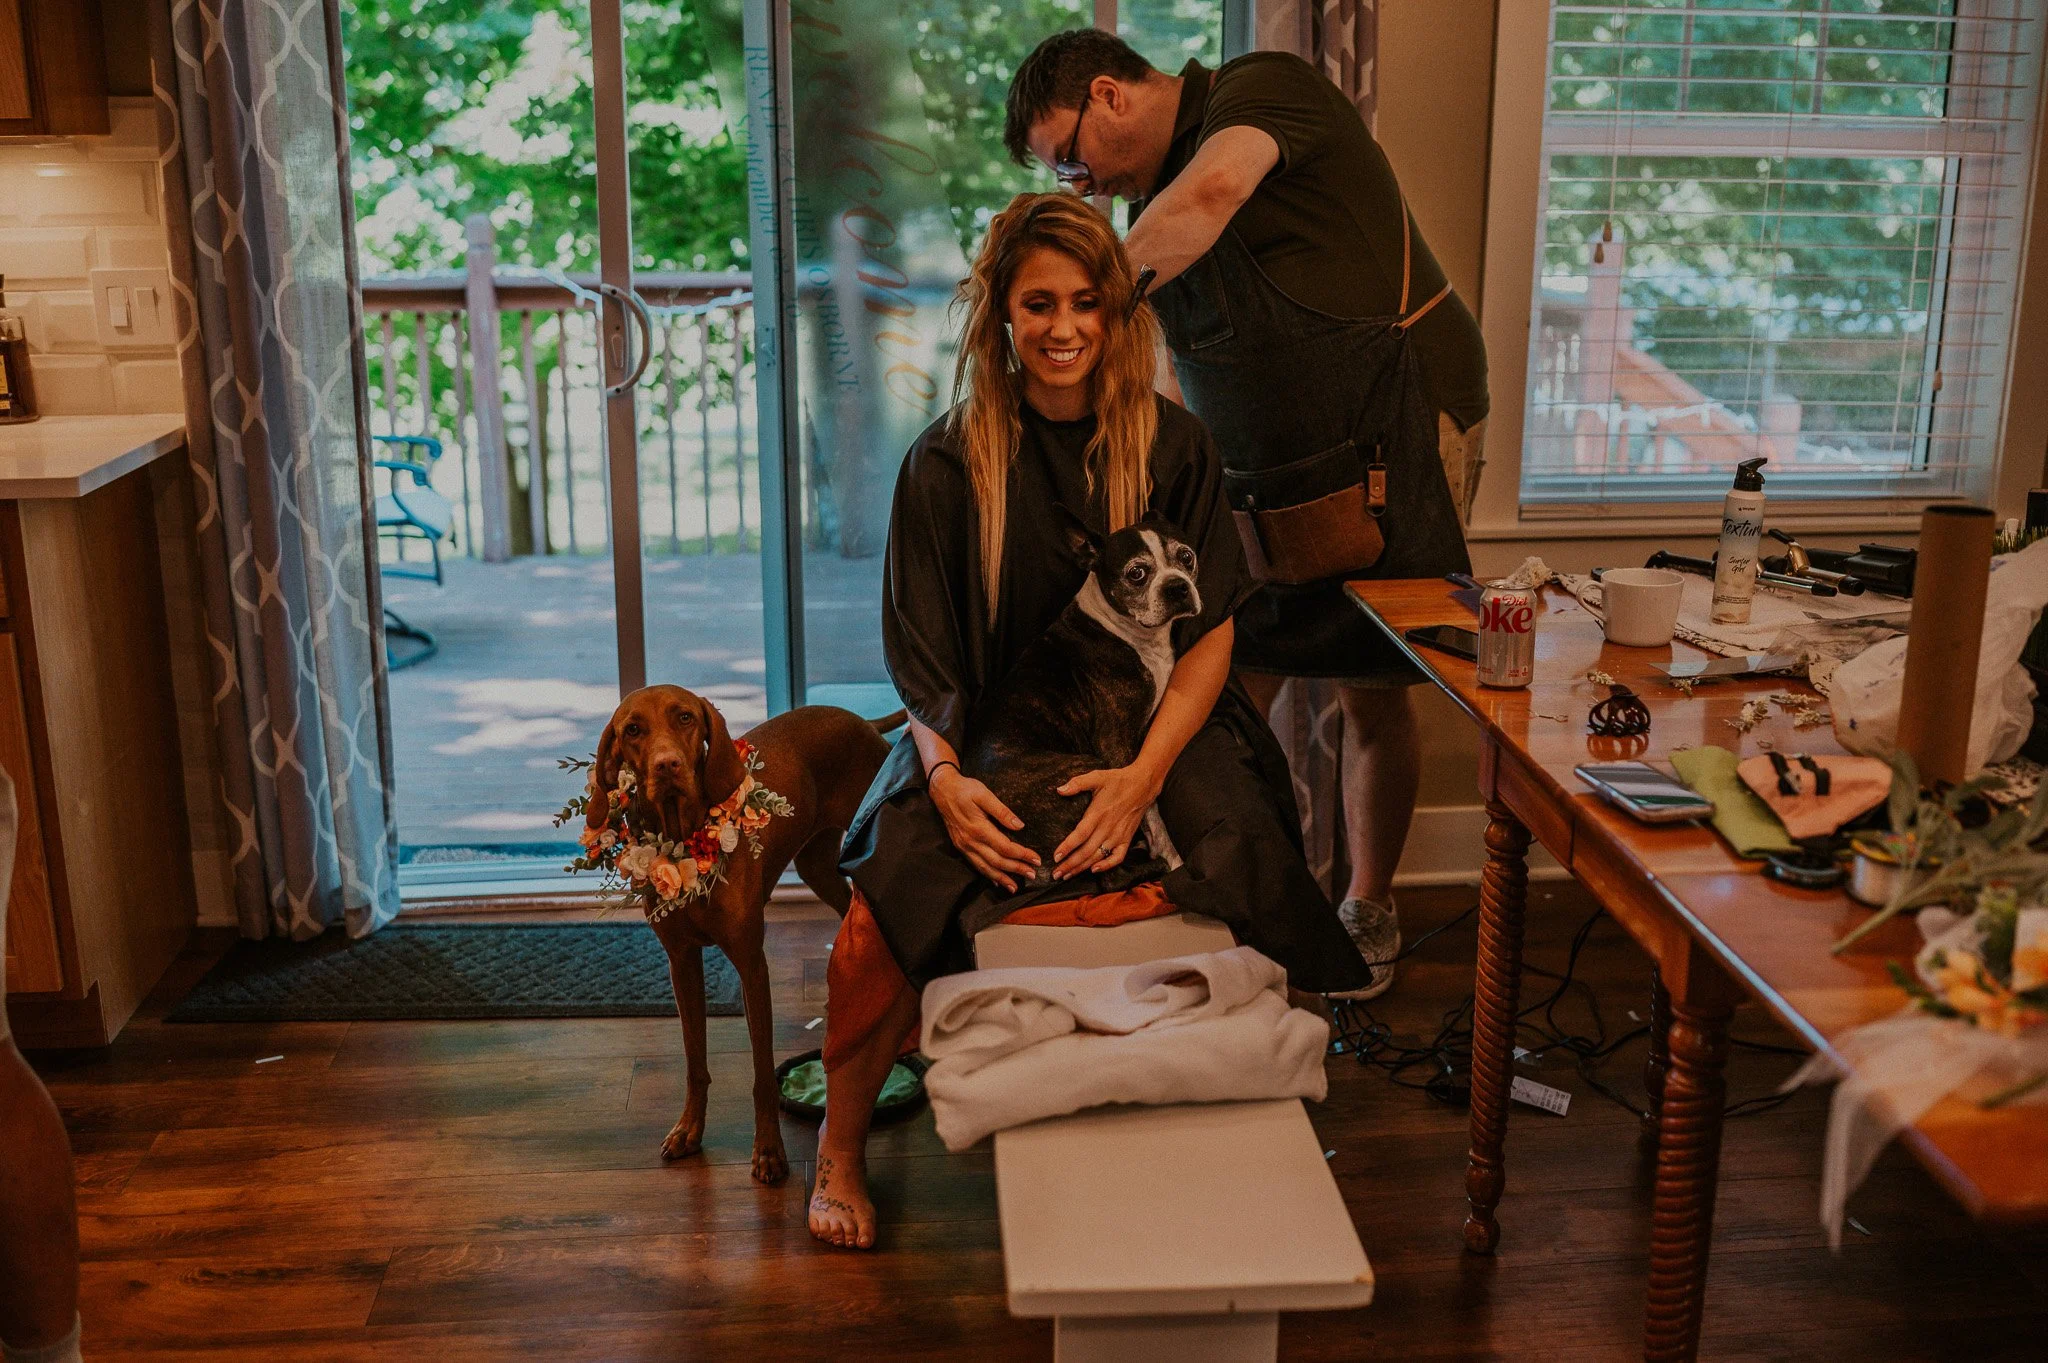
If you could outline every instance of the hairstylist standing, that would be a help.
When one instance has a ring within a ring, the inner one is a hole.
[[[1461,527],[1478,482],[1478,433],[1488,407],[1481,333],[1416,230],[1390,164],[1351,104],[1327,78],[1296,56],[1253,52],[1211,71],[1194,62],[1168,77],[1111,34],[1087,28],[1046,38],[1018,69],[1009,94],[1005,143],[1020,163],[1035,155],[1070,189],[1132,200],[1127,249],[1134,266],[1155,272],[1154,301],[1187,405],[1209,425],[1225,467],[1225,488],[1260,589],[1238,613],[1234,665],[1265,711],[1285,677],[1323,677],[1340,681],[1349,750],[1342,760],[1352,881],[1339,913],[1362,953],[1378,968],[1398,955],[1400,936],[1390,887],[1414,808],[1419,776],[1418,737],[1406,688],[1424,679],[1341,589],[1345,578],[1433,577],[1470,568]],[[1377,968],[1368,998],[1390,985],[1393,971]]]

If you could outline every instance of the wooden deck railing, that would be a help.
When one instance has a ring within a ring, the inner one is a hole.
[[[603,552],[608,546],[609,482],[604,468],[595,275],[552,275],[497,267],[488,218],[471,218],[466,272],[362,281],[374,435],[429,435],[442,441],[445,454],[432,473],[434,484],[458,509],[455,552],[496,562],[515,554]],[[741,552],[759,545],[748,509],[758,488],[758,453],[748,449],[748,411],[752,403],[751,280],[745,272],[636,274],[636,285],[655,319],[654,354],[639,390],[642,521],[646,553]]]

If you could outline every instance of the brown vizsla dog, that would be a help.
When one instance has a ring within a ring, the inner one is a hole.
[[[717,945],[739,973],[754,1064],[755,1133],[751,1172],[758,1183],[780,1184],[789,1165],[780,1131],[768,968],[764,948],[764,910],[770,892],[792,860],[803,882],[838,913],[845,913],[852,891],[837,867],[843,833],[890,749],[882,734],[903,721],[900,715],[873,723],[836,706],[808,706],[774,717],[746,734],[761,758],[757,781],[791,801],[794,815],[774,818],[759,832],[764,852],[757,860],[743,844],[729,858],[724,879],[710,894],[666,915],[653,926],[668,955],[687,1056],[687,1100],[682,1114],[662,1144],[663,1159],[681,1159],[702,1149],[709,1083],[702,948]],[[625,696],[604,730],[596,755],[597,790],[614,790],[622,766],[637,774],[635,815],[643,827],[659,828],[665,840],[683,837],[703,826],[711,809],[737,791],[745,772],[720,712],[710,702],[679,686],[655,684]],[[594,801],[588,816],[591,827],[602,828],[608,811]]]

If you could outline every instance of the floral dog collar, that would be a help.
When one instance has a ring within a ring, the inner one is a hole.
[[[772,818],[792,815],[793,807],[787,799],[757,782],[761,762],[755,747],[743,739],[733,741],[745,772],[737,790],[710,811],[702,827],[678,840],[663,840],[658,833],[639,827],[630,812],[638,776],[622,766],[612,792],[598,791],[594,759],[562,759],[564,770],[590,770],[587,791],[569,800],[555,820],[557,826],[585,817],[594,799],[606,799],[607,819],[603,828],[585,827],[577,838],[584,851],[564,868],[572,873],[592,869],[604,872],[604,891],[639,898],[651,924],[677,909],[705,897],[724,879],[731,857],[744,842],[757,860],[763,853],[759,832]]]

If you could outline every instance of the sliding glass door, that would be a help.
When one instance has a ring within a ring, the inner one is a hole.
[[[779,479],[763,472],[766,685],[770,704],[835,703],[876,715],[895,707],[878,639],[883,555],[896,473],[909,443],[951,405],[956,344],[949,304],[989,218],[1018,192],[1051,188],[1049,175],[1011,163],[1001,144],[1004,101],[1013,70],[1044,36],[1088,23],[1114,28],[1170,73],[1190,58],[1219,61],[1225,22],[1220,0],[1090,0],[696,0],[731,127],[748,140],[748,238],[755,286],[761,447],[780,450]]]

